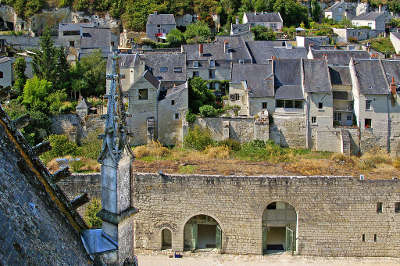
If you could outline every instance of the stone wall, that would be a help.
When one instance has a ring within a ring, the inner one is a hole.
[[[52,134],[65,135],[72,141],[79,143],[84,134],[81,119],[75,114],[62,114],[64,115],[59,115],[51,117],[52,124],[51,125],[51,130]]]
[[[137,248],[160,250],[161,246],[161,230],[168,227],[172,232],[172,249],[178,251],[183,250],[184,226],[191,217],[201,214],[210,216],[216,220],[222,229],[222,253],[262,254],[262,216],[267,204],[276,201],[283,201],[291,204],[297,212],[297,253],[304,255],[331,256],[391,256],[398,257],[400,253],[400,213],[395,213],[395,202],[400,202],[400,180],[361,181],[351,177],[281,177],[207,176],[193,175],[189,176],[179,175],[135,174],[132,194],[135,206],[140,210],[135,217],[135,243]],[[383,202],[383,213],[377,213],[377,202]],[[365,241],[361,240],[365,233]]]
[[[275,112],[273,115],[273,126],[270,127],[270,137],[275,143],[280,145],[284,147],[305,148],[306,146],[306,130],[305,115],[302,113],[285,113]]]

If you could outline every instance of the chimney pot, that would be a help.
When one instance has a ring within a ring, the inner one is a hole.
[[[202,56],[203,52],[203,44],[199,44],[199,56]]]
[[[395,81],[394,77],[392,77],[392,81],[390,85],[390,89],[393,96],[397,94],[397,90],[396,92],[397,87],[395,83]]]

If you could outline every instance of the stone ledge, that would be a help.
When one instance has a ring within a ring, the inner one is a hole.
[[[97,215],[97,217],[101,218],[104,221],[108,222],[112,224],[117,225],[124,220],[130,217],[138,212],[138,209],[133,207],[131,207],[119,214],[112,213],[104,209],[101,210]]]

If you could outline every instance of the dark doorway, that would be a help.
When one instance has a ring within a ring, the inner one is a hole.
[[[170,230],[168,229],[163,229],[162,232],[162,249],[171,249],[172,247],[172,234]]]

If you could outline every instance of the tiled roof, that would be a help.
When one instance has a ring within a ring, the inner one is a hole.
[[[246,43],[248,47],[254,63],[261,64],[266,64],[274,55],[278,59],[290,59],[307,58],[307,52],[305,48],[293,48],[287,49],[286,47],[282,47],[283,41],[250,41]]]
[[[234,34],[238,34],[248,32],[250,31],[249,24],[231,24],[231,29],[233,33]]]
[[[283,22],[281,16],[280,17],[279,13],[260,13],[248,12],[250,13],[246,13],[247,18],[249,23],[262,22]]]
[[[370,13],[365,13],[353,18],[352,20],[375,20],[379,17],[383,15],[384,15],[384,13],[374,12],[368,12]]]
[[[311,49],[314,59],[324,59],[326,55],[328,60],[328,64],[331,65],[348,66],[349,63],[351,58],[358,59],[368,59],[370,58],[370,54],[366,51],[352,50],[317,50]]]
[[[301,83],[301,59],[279,59],[274,61],[274,70],[275,78],[274,82],[275,88],[275,99],[304,99]]]
[[[352,82],[349,67],[345,66],[330,66],[329,69],[330,76],[331,82],[334,85],[338,85],[351,86],[352,84]]]
[[[358,80],[360,88],[360,93],[365,95],[370,94],[385,95],[389,94],[389,90],[386,78],[382,70],[379,60],[354,60],[354,64],[355,74]]]
[[[330,82],[328,66],[325,60],[315,60],[305,59],[302,60],[303,64],[304,78],[304,88],[305,92],[324,92],[329,93],[333,90]]]
[[[159,80],[153,75],[152,74],[150,71],[146,70],[143,75],[144,78],[154,86],[154,87],[158,89],[160,84]]]
[[[152,73],[156,77],[160,79],[160,81],[186,81],[186,58],[185,54],[179,53],[149,53],[140,55],[140,59],[144,61],[146,66]]]
[[[82,27],[82,31],[81,46],[79,46],[83,49],[88,48],[90,49],[99,48],[111,47],[111,31],[109,28],[87,27]]]
[[[147,24],[158,24],[162,25],[169,24],[176,24],[175,19],[173,14],[150,14],[148,17]]]

